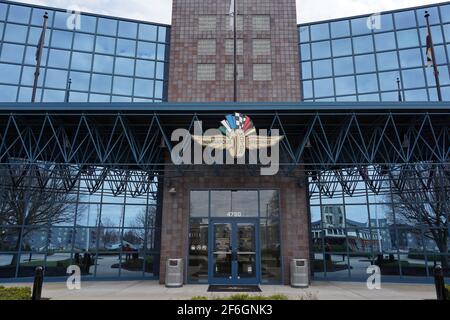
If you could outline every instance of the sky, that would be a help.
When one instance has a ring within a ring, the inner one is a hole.
[[[74,5],[81,11],[114,16],[160,23],[171,24],[171,8],[172,0],[14,0],[20,2],[44,5],[52,7],[75,10]],[[350,16],[374,13],[402,8],[425,5],[442,2],[437,0],[297,0],[297,18],[299,23],[304,23]],[[218,0],[221,1],[229,1],[227,0]]]

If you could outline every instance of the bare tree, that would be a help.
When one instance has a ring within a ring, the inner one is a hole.
[[[414,227],[424,227],[424,236],[433,241],[441,254],[441,262],[443,267],[449,267],[448,255],[449,249],[448,243],[449,241],[449,223],[448,219],[450,202],[450,168],[442,165],[430,164],[419,164],[401,167],[400,169],[390,171],[390,176],[393,188],[392,199],[392,208],[395,212],[398,221]]]
[[[0,225],[7,226],[4,230],[2,238],[6,238],[11,239],[13,254],[11,265],[15,265],[18,259],[18,252],[25,243],[21,240],[33,231],[35,231],[40,228],[46,228],[56,225],[73,221],[75,213],[75,208],[77,199],[76,195],[67,192],[64,186],[64,181],[49,175],[45,176],[37,164],[33,165],[18,163],[16,164],[3,167],[0,171]]]

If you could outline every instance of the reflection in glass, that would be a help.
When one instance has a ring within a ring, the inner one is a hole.
[[[208,219],[191,219],[190,225],[189,238],[189,254],[188,277],[190,281],[195,282],[204,283],[208,282]]]
[[[17,5],[9,5],[8,21],[13,22],[28,24],[30,18],[31,8],[29,7]]]
[[[271,220],[265,219],[260,221],[260,235],[261,257],[261,268],[262,278],[263,282],[277,282],[281,281],[281,259],[280,236],[280,228],[278,220]]]
[[[211,191],[211,217],[226,217],[229,212],[231,212],[231,191]]]
[[[25,47],[21,45],[10,44],[8,43],[4,43],[2,49],[0,57],[0,61],[5,62],[19,63],[21,64],[22,63],[25,49]]]
[[[157,26],[153,25],[144,24],[140,24],[139,27],[139,39],[143,40],[152,41],[157,41]]]
[[[97,33],[99,34],[115,36],[117,31],[117,20],[103,18],[99,18],[98,20]]]
[[[114,54],[115,52],[115,45],[116,41],[115,38],[107,37],[97,36],[96,41],[95,50],[97,53]]]
[[[27,31],[28,31],[26,26],[17,25],[13,24],[6,24],[5,29],[4,41],[7,41],[21,43],[25,43],[27,35]]]
[[[213,278],[231,278],[232,274],[232,256],[231,233],[231,224],[215,224],[211,227],[213,227],[214,242],[213,243],[214,246],[213,251]]]
[[[232,211],[239,214],[243,217],[258,217],[258,191],[232,191],[231,198],[232,196]]]

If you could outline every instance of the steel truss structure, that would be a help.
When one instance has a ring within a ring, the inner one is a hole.
[[[203,130],[218,127],[226,114],[234,112],[243,113],[251,117],[257,129],[277,129],[284,138],[281,143],[281,165],[283,174],[291,174],[296,167],[306,171],[317,190],[331,197],[338,183],[347,195],[353,195],[357,181],[362,179],[373,193],[379,193],[383,179],[392,179],[401,186],[403,178],[411,178],[411,166],[418,163],[428,163],[441,167],[450,177],[450,112],[447,105],[409,103],[397,104],[375,103],[317,104],[201,104],[191,105],[173,104],[141,105],[137,104],[123,105],[72,104],[68,105],[40,104],[31,105],[27,104],[0,105],[0,168],[3,174],[10,176],[12,185],[19,186],[25,177],[33,177],[36,181],[31,185],[42,188],[54,188],[63,192],[69,192],[80,178],[87,181],[88,191],[94,194],[107,180],[114,194],[121,194],[127,186],[134,197],[154,189],[159,177],[163,177],[168,154],[177,142],[171,141],[171,133],[176,129],[183,128],[193,132],[194,121],[202,121]]]

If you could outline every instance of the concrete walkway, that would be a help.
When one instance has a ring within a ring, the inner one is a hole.
[[[65,283],[45,283],[42,296],[56,300],[189,300],[195,296],[221,297],[231,295],[226,293],[207,293],[207,285],[188,285],[178,289],[168,289],[154,281],[132,281],[98,282],[87,281],[82,283],[82,290],[68,290]],[[285,294],[292,300],[413,300],[436,299],[435,286],[419,284],[395,284],[389,283],[383,284],[381,290],[368,290],[365,283],[335,282],[321,282],[314,282],[309,289],[296,289],[286,286],[261,286],[263,295]],[[14,284],[3,284],[7,287],[14,286],[31,286],[31,284],[22,283]]]

